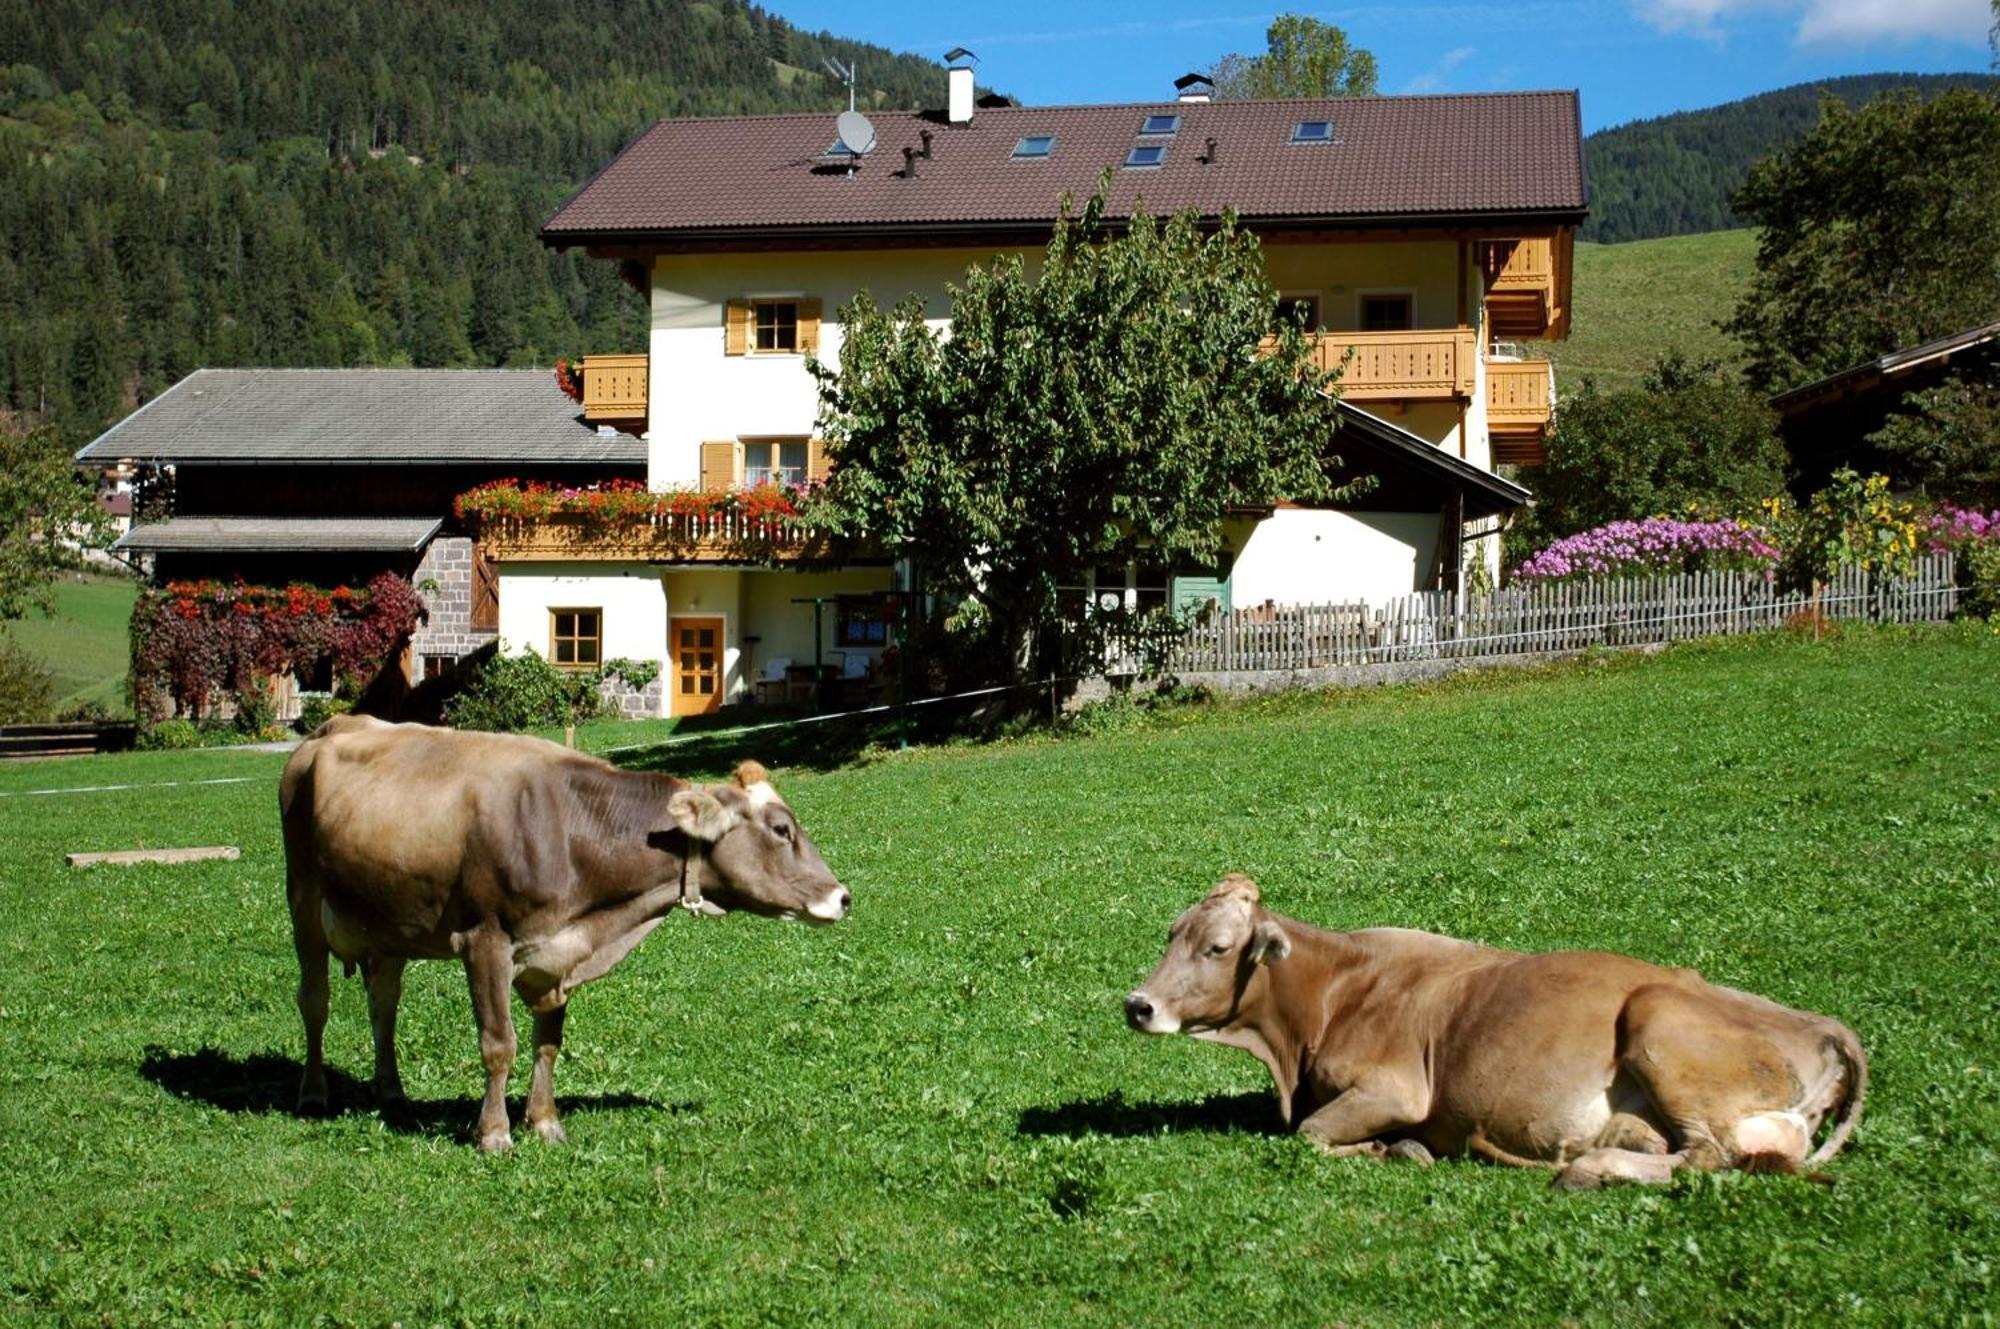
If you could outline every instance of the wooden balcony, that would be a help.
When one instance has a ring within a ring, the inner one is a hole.
[[[1532,238],[1485,242],[1479,247],[1490,336],[1499,338],[1542,339],[1567,335],[1566,293],[1568,282],[1570,240],[1566,232],[1555,238]]]
[[[543,517],[498,519],[483,524],[477,538],[483,554],[500,562],[632,562],[763,564],[824,560],[832,554],[830,539],[793,519],[752,517],[733,511],[716,513],[639,515],[604,518],[567,513]]]
[[[648,356],[643,354],[585,356],[581,362],[584,382],[583,413],[586,423],[605,424],[637,431],[645,430],[648,413]]]
[[[1463,399],[1472,397],[1476,384],[1477,336],[1471,328],[1385,332],[1325,332],[1314,335],[1317,364],[1324,370],[1342,369],[1339,385],[1343,398],[1350,401],[1411,401]]]
[[[1552,363],[1545,360],[1489,360],[1487,366],[1487,399],[1489,436],[1492,440],[1494,461],[1521,464],[1538,464],[1545,459],[1545,441],[1552,418],[1554,396]]]

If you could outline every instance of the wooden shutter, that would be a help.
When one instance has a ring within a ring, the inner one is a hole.
[[[471,579],[470,628],[475,631],[497,631],[499,610],[498,564],[476,543],[473,549]]]
[[[740,442],[732,439],[704,442],[701,447],[701,489],[706,490],[734,489],[740,482]]]
[[[829,447],[825,440],[815,437],[808,440],[808,454],[806,477],[809,483],[819,483],[827,479],[833,468],[833,458]]]
[[[751,338],[753,313],[751,302],[744,300],[731,300],[726,303],[725,314],[725,354],[729,356],[742,356],[748,354]]]
[[[797,303],[797,348],[802,355],[817,355],[819,348],[820,327],[822,316],[822,302],[818,299],[800,299]]]

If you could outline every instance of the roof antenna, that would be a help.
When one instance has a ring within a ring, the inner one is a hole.
[[[851,113],[856,110],[855,91],[855,67],[851,63],[843,65],[838,59],[830,56],[823,58],[823,65],[834,77],[845,82],[849,93],[849,105],[848,109]]]

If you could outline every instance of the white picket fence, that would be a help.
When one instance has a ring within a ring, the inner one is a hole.
[[[1197,623],[1176,642],[1156,643],[1151,662],[1136,648],[1114,649],[1109,673],[1165,671],[1176,674],[1303,669],[1441,659],[1470,659],[1656,643],[1777,628],[1810,608],[1805,592],[1783,592],[1761,572],[1720,572],[1667,576],[1577,580],[1460,595],[1450,592],[1417,593],[1376,605],[1360,603],[1238,609]],[[1957,608],[1954,559],[1945,554],[1924,556],[1910,577],[1891,580],[1856,567],[1843,570],[1820,592],[1820,609],[1828,618],[1900,623],[1946,621]]]

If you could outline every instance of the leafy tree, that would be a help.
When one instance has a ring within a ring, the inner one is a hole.
[[[1351,45],[1344,30],[1301,14],[1280,14],[1267,30],[1267,52],[1262,55],[1230,54],[1219,61],[1211,73],[1218,98],[1225,100],[1314,98],[1341,96],[1372,96],[1378,92],[1377,64],[1371,52]]]
[[[1766,404],[1712,361],[1689,361],[1677,353],[1661,359],[1638,390],[1601,392],[1591,380],[1561,403],[1547,449],[1547,459],[1530,480],[1537,504],[1509,528],[1510,563],[1555,539],[1615,521],[1681,512],[1691,507],[1734,512],[1782,492],[1787,455],[1775,434],[1775,418]]]
[[[1939,385],[1906,394],[1903,413],[1892,416],[1869,440],[1902,463],[1898,472],[1921,483],[1931,496],[1969,506],[1985,507],[2000,506],[2000,366],[1981,376],[1975,373],[1954,375]]]
[[[1755,278],[1726,327],[1744,343],[1752,383],[1767,392],[1794,386],[1896,348],[1982,324],[2000,312],[2000,97],[1954,89],[1925,104],[1908,95],[1883,98],[1855,112],[1829,99],[1818,127],[1798,146],[1759,163],[1732,201],[1737,211],[1762,227]]]
[[[1279,315],[1258,242],[1230,218],[1208,233],[1188,214],[1163,222],[1141,214],[1120,234],[1106,229],[1101,193],[1074,216],[1066,203],[1037,277],[1014,255],[971,268],[953,291],[950,333],[932,328],[917,297],[883,310],[864,293],[841,312],[845,331],[838,369],[812,363],[821,393],[820,427],[840,462],[811,515],[838,530],[865,531],[919,562],[930,588],[961,604],[960,625],[985,632],[1017,682],[1032,668],[1036,634],[1058,622],[1058,586],[1079,584],[1090,567],[1136,559],[1213,565],[1232,505],[1341,497],[1330,476],[1334,404],[1299,327]]]
[[[77,470],[54,429],[32,426],[0,409],[0,619],[21,618],[32,608],[47,612],[52,608],[51,582],[58,573],[75,565],[78,544],[99,542],[105,533],[105,519],[91,488]]]

